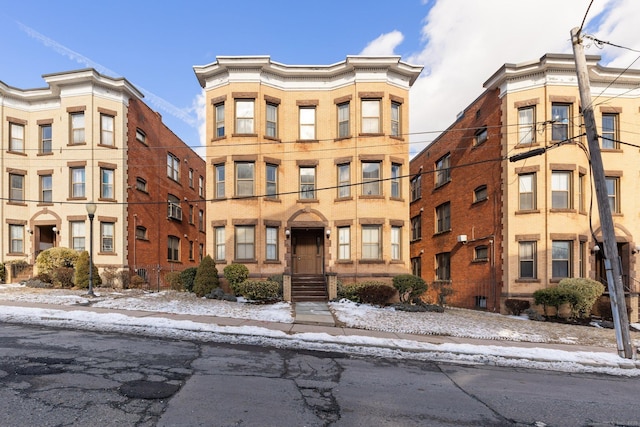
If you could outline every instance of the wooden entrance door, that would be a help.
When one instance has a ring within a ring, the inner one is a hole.
[[[295,231],[293,237],[294,241],[292,257],[293,261],[293,274],[322,274],[323,250],[322,230],[317,230],[311,229],[309,230],[303,230]]]

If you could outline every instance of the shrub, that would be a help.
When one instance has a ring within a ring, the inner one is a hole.
[[[505,306],[509,312],[513,315],[518,316],[530,308],[530,303],[528,300],[512,299],[505,299]]]
[[[537,305],[542,305],[544,314],[546,316],[548,315],[547,308],[550,307],[556,307],[556,314],[559,310],[559,307],[566,302],[566,298],[558,291],[557,287],[550,287],[546,288],[537,290],[533,292],[534,302]]]
[[[89,253],[86,251],[82,251],[79,255],[76,262],[74,283],[76,287],[83,289],[89,288]],[[94,263],[93,267],[93,286],[96,287],[101,285],[102,281],[97,268]]]
[[[193,292],[194,283],[197,272],[197,267],[190,267],[180,272],[180,280],[185,290],[189,292]]]
[[[130,288],[131,280],[132,276],[135,274],[128,270],[122,270],[117,274],[117,278],[119,279],[121,286],[122,284],[122,289],[128,289]]]
[[[36,259],[36,265],[39,273],[46,273],[50,274],[53,270],[59,267],[74,267],[79,257],[79,252],[72,249],[61,247],[52,247],[41,252]]]
[[[5,265],[4,263],[0,263],[0,282],[3,283],[5,282],[6,278],[6,272]]]
[[[398,290],[400,302],[404,303],[408,303],[419,297],[425,292],[427,291],[427,283],[420,277],[409,274],[401,274],[393,277],[393,287]]]
[[[249,270],[245,265],[241,264],[236,264],[232,263],[224,267],[223,272],[224,276],[227,280],[232,291],[238,295],[240,294],[236,291],[234,287],[247,279],[249,275]]]
[[[396,291],[393,287],[389,286],[384,283],[372,281],[370,282],[363,282],[356,292],[359,298],[362,303],[381,306],[386,305],[391,298],[395,295]]]
[[[51,282],[55,287],[70,288],[74,287],[74,277],[75,273],[73,268],[69,267],[59,267],[54,269],[51,275]]]
[[[568,297],[566,301],[570,304],[572,315],[578,317],[588,317],[596,301],[604,292],[605,288],[603,284],[594,280],[586,278],[565,278],[560,281],[557,287],[562,291],[566,292]]]
[[[141,288],[144,286],[145,282],[143,278],[137,274],[134,274],[130,276],[129,287],[133,289]]]
[[[346,285],[339,281],[337,285],[337,298],[338,300],[342,299],[346,299],[358,303],[362,302],[358,294],[359,288],[363,287],[363,283],[355,283]]]
[[[182,282],[180,278],[180,272],[174,271],[170,271],[165,274],[165,281],[169,286],[172,290],[179,291],[184,291],[184,287]]]
[[[279,286],[276,281],[266,280],[262,281],[256,280],[247,280],[235,285],[235,292],[240,295],[249,300],[256,301],[271,301],[279,299]]]
[[[203,259],[198,267],[194,281],[193,290],[197,297],[202,297],[209,293],[215,288],[219,287],[219,283],[218,272],[214,261],[209,254],[203,258]]]

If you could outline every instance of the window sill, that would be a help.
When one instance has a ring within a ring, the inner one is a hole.
[[[319,200],[317,199],[297,199],[297,203],[319,203]]]
[[[241,137],[245,138],[247,137],[252,138],[256,138],[259,136],[255,133],[233,133],[231,136],[235,138],[236,137]]]
[[[265,135],[264,134],[263,139],[271,141],[280,143],[281,141],[281,139],[276,137],[273,137]]]
[[[478,259],[474,259],[471,261],[473,265],[474,264],[478,264],[487,263],[489,261],[488,258],[480,258]]]
[[[23,202],[13,201],[9,201],[8,200],[7,205],[15,206],[19,206],[26,207],[27,205],[27,204]]]
[[[362,199],[384,199],[384,195],[361,195],[357,198]]]
[[[534,214],[539,214],[540,212],[539,208],[534,210],[521,210],[515,211],[515,215]]]
[[[384,260],[380,259],[371,259],[373,260],[365,259],[362,259],[358,260],[359,265],[360,264],[384,264]]]
[[[334,142],[339,142],[347,140],[352,138],[352,136],[350,135],[342,137],[334,138]]]
[[[25,156],[26,158],[27,154],[26,153],[17,151],[7,150],[6,153],[11,154],[19,155],[21,156]]]
[[[117,256],[117,253],[115,252],[104,252],[100,251],[99,253],[98,251],[98,255],[105,256]]]
[[[336,263],[337,264],[347,265],[355,263],[350,259],[348,260],[337,260]]]
[[[5,256],[18,256],[23,257],[28,255],[25,253],[16,253],[10,252],[5,254],[7,255]]]
[[[416,202],[421,200],[421,197],[417,197],[419,198],[413,199],[409,202],[411,203],[409,204],[412,204]]]
[[[223,259],[218,259],[220,260],[214,260],[216,264],[227,264],[227,261]]]
[[[264,197],[264,201],[279,203],[282,203],[282,200],[276,197],[272,197],[266,196]]]
[[[53,206],[54,204],[55,203],[47,202],[41,202],[43,203],[38,203],[36,206],[40,207],[45,206]]]
[[[214,142],[226,139],[227,138],[226,135],[222,135],[224,136],[215,137],[210,140],[212,142]]]
[[[625,215],[622,213],[616,212],[612,212],[612,216],[617,217],[622,217]]]
[[[390,197],[389,200],[392,201],[400,202],[404,202],[404,199],[399,197]]]
[[[601,152],[612,153],[623,153],[623,150],[619,148],[601,148]]]
[[[478,205],[482,203],[483,202],[484,202],[488,201],[488,197],[485,197],[485,198],[477,200],[476,199],[473,203],[472,201],[472,206]]]
[[[578,212],[574,209],[566,208],[552,208],[548,211],[551,213],[574,213]]]
[[[53,154],[53,152],[41,152],[36,154],[38,155],[36,156],[52,156]]]
[[[66,145],[69,146],[78,146],[87,145],[87,143],[85,142],[70,142]]]
[[[274,265],[281,264],[283,263],[279,260],[267,260],[263,261],[263,264],[269,264]]]
[[[73,197],[67,198],[67,201],[74,201],[87,200],[86,196],[82,196],[80,197]]]
[[[389,138],[392,139],[400,141],[404,141],[405,140],[404,138],[400,136],[390,135]]]
[[[298,139],[294,142],[299,143],[319,143],[319,140],[317,139]]]
[[[516,144],[514,148],[515,149],[520,149],[529,148],[540,145],[539,143],[534,141],[534,142],[522,144]]]
[[[438,189],[442,188],[451,182],[451,179],[449,179],[445,182],[436,184],[434,187],[433,191],[440,190]]]
[[[375,133],[359,133],[358,136],[369,137],[380,136],[384,136],[384,133],[377,132]]]
[[[404,264],[404,261],[400,260],[390,260],[389,264]]]
[[[433,237],[435,237],[446,234],[451,233],[452,230],[450,229],[446,229],[448,230],[439,231],[433,234]]]
[[[541,280],[536,278],[519,278],[514,281],[517,283],[541,283]]]
[[[117,202],[117,199],[111,198],[104,198],[100,197],[99,199],[98,197],[98,201],[103,202]]]
[[[339,202],[352,201],[353,199],[353,197],[349,196],[351,197],[342,197],[336,198],[335,197],[334,202]]]
[[[100,143],[96,145],[98,146],[97,147],[107,148],[112,149],[117,149],[117,146],[113,145],[109,145]]]
[[[214,202],[220,202],[225,201],[228,199],[225,197],[223,198],[215,198],[209,201],[216,203]]]
[[[231,262],[233,263],[242,264],[256,264],[259,262],[255,259],[235,259]]]

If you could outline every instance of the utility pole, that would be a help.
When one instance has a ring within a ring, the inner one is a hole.
[[[611,304],[619,356],[633,360],[634,356],[630,336],[629,322],[626,307],[621,268],[617,246],[612,216],[607,193],[606,182],[590,93],[590,84],[584,51],[579,28],[571,29],[571,35],[582,108],[590,155],[592,173],[597,200],[602,233],[604,256],[603,255]]]

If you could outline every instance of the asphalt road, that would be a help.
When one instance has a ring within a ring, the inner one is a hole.
[[[637,403],[640,387],[639,379],[479,366],[467,366],[406,360],[352,357],[346,354],[288,350],[238,345],[195,342],[0,323],[0,410],[2,426],[397,426],[640,426],[640,407]]]

